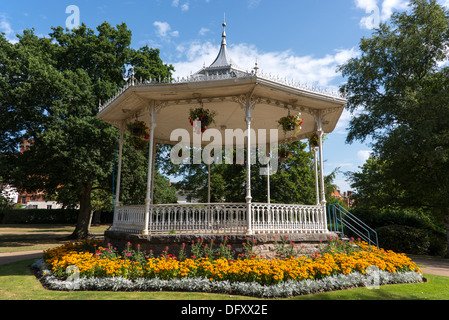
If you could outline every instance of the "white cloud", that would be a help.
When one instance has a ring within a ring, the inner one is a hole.
[[[248,8],[252,9],[258,7],[261,1],[262,0],[247,0],[248,2]]]
[[[441,5],[446,7],[449,8],[449,0],[442,0],[438,1]]]
[[[354,0],[356,7],[366,11],[364,12],[371,15],[363,17],[360,21],[360,25],[362,28],[371,29],[378,26],[378,23],[387,21],[395,11],[402,11],[407,9],[411,1],[407,0]],[[449,9],[449,0],[437,0],[437,3]]]
[[[349,184],[345,179],[335,179],[334,182],[334,184],[336,184],[341,192],[344,192],[352,190],[352,189]]]
[[[181,10],[184,11],[188,11],[189,9],[189,3],[187,2],[185,3],[181,6]]]
[[[405,10],[410,2],[403,0],[384,0],[382,4],[382,8],[381,21],[385,21],[389,19],[393,13],[395,11],[400,10],[398,11]]]
[[[171,31],[171,26],[166,22],[156,21],[152,24],[157,28],[156,33],[157,35],[162,38],[173,37],[178,37],[179,35],[179,31],[175,30],[176,31]]]
[[[366,10],[371,10],[375,7],[377,6],[377,0],[355,0],[355,3],[357,7],[358,8]]]
[[[18,41],[16,37],[15,36],[15,32],[13,29],[11,24],[8,20],[6,15],[2,14],[0,14],[0,32],[2,32],[4,33],[7,40],[12,43],[17,43]]]
[[[190,5],[188,1],[187,1],[180,5],[180,0],[173,0],[171,5],[174,7],[180,7],[182,11],[188,11],[189,9],[189,5]]]
[[[338,65],[342,64],[350,58],[359,55],[356,48],[335,50],[332,54],[328,54],[323,57],[307,56],[298,56],[290,50],[280,51],[261,52],[254,46],[246,44],[228,45],[228,52],[233,64],[245,70],[251,70],[254,66],[257,59],[260,72],[286,78],[298,82],[310,84],[316,84],[323,87],[329,87],[332,81],[340,76],[336,70]],[[193,43],[178,45],[177,50],[181,54],[178,62],[175,61],[171,62],[176,68],[175,76],[185,77],[199,70],[204,64],[207,66],[211,64],[217,56],[219,48],[218,45],[207,42],[195,42]]]
[[[349,123],[352,117],[351,113],[348,110],[344,109],[337,124],[335,129],[334,129],[333,133],[340,134],[347,134],[347,129],[349,125]]]
[[[370,150],[359,150],[357,153],[358,160],[359,159],[362,163],[362,164],[366,162],[366,161],[370,156],[372,151]]]
[[[210,29],[203,27],[202,27],[199,32],[200,37],[201,36],[203,36],[207,33],[210,32]]]
[[[366,11],[364,12],[371,15],[365,16],[360,20],[360,24],[361,28],[370,29],[377,28],[380,22],[385,22],[390,18],[394,11],[399,11],[404,10],[408,7],[409,1],[407,0],[384,0],[379,2],[378,0],[354,0],[356,7]],[[449,0],[442,0],[447,1]]]

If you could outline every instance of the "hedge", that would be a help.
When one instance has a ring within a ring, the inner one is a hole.
[[[361,207],[352,207],[350,211],[377,232],[380,245],[384,248],[395,251],[404,252],[412,254],[425,254],[437,256],[445,255],[447,245],[444,227],[438,225],[427,216],[418,210],[417,211],[394,209],[380,209]],[[356,237],[356,236],[345,230],[350,235]]]
[[[78,213],[78,209],[0,209],[0,223],[3,224],[75,224],[77,221]],[[108,223],[112,222],[112,212],[97,212],[101,214],[100,219],[101,223]]]
[[[73,224],[77,222],[78,210],[72,209],[21,209],[17,210],[11,209],[2,209],[0,212],[1,222],[5,224]]]

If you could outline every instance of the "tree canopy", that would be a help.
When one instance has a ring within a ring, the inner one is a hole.
[[[270,199],[272,203],[315,204],[315,184],[313,154],[308,148],[306,143],[299,141],[283,146],[289,151],[290,155],[287,159],[279,164],[277,172],[270,176]],[[213,164],[211,166],[211,202],[244,202],[246,194],[246,165],[230,164]],[[206,164],[183,164],[174,166],[166,163],[166,173],[181,177],[181,179],[177,184],[177,188],[182,191],[190,198],[206,203],[208,199],[208,169]],[[260,174],[261,163],[251,164],[251,193],[253,202],[267,202],[267,177]],[[333,184],[335,172],[325,177],[326,199],[330,199],[332,191],[336,188]]]
[[[376,161],[372,159],[363,168],[372,174],[354,176],[357,189],[364,194],[367,189],[360,189],[360,186],[368,187],[367,179],[373,180],[376,176],[383,179],[371,185],[370,196],[374,197],[383,189],[390,189],[392,194],[397,196],[395,203],[403,207],[424,207],[430,209],[436,218],[444,220],[446,227],[449,247],[449,92],[449,68],[447,64],[449,56],[449,12],[434,0],[411,0],[409,10],[399,13],[394,13],[389,24],[382,24],[375,30],[370,38],[362,38],[360,45],[361,56],[350,60],[339,69],[348,80],[346,88],[349,92],[348,109],[355,115],[351,121],[347,141],[364,140],[368,137],[373,139],[373,148]],[[382,181],[383,185],[375,188]]]
[[[131,32],[124,23],[113,27],[105,21],[94,30],[83,24],[78,28],[69,31],[59,27],[53,28],[48,37],[39,37],[31,30],[25,30],[16,45],[10,43],[0,34],[0,118],[5,119],[0,125],[0,177],[18,189],[31,191],[44,190],[47,195],[55,195],[57,199],[65,204],[79,204],[78,224],[73,236],[82,239],[88,235],[88,224],[92,208],[91,197],[95,189],[111,189],[112,175],[118,132],[114,127],[100,120],[97,116],[99,102],[110,97],[125,83],[129,67],[134,62],[139,75],[146,77],[164,77],[171,74],[173,66],[163,64],[158,50],[146,47],[136,50],[131,48]],[[138,175],[146,174],[143,168],[124,176],[123,184],[140,182]],[[128,157],[143,158],[133,149],[127,145],[124,152]],[[125,193],[140,188],[128,186],[125,190],[124,199],[134,197]],[[29,147],[19,150],[18,146],[25,140],[31,142]],[[160,177],[159,182],[169,183]]]

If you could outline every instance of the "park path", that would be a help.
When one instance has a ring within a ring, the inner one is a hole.
[[[29,259],[36,259],[41,258],[43,254],[43,250],[36,250],[34,251],[21,251],[5,253],[0,253],[0,265],[6,264]],[[55,233],[55,232],[50,231],[48,232],[33,232],[33,235],[39,235],[56,234],[62,237],[67,236],[71,234],[71,232],[59,232]],[[13,232],[15,231],[9,232],[0,232],[0,234],[8,234],[21,235],[19,234],[29,235],[29,232]],[[101,234],[91,234],[95,237],[101,239],[103,236],[102,232]]]
[[[37,251],[26,251],[18,252],[4,253],[0,253],[0,265],[6,264],[23,260],[32,259],[37,259],[41,257],[42,257],[43,253],[42,249]]]
[[[449,259],[441,260],[432,259],[424,256],[410,256],[410,257],[415,263],[420,265],[423,272],[424,273],[443,276],[448,276],[449,278]]]

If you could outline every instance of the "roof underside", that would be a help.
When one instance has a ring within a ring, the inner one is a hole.
[[[251,102],[256,104],[252,114],[251,128],[255,130],[266,129],[268,142],[270,138],[270,129],[280,129],[278,122],[280,118],[289,114],[294,115],[300,113],[304,121],[301,131],[296,135],[292,132],[285,135],[281,129],[278,133],[278,139],[279,143],[294,141],[306,138],[316,132],[315,116],[321,114],[323,121],[323,129],[326,134],[333,131],[342,113],[346,100],[284,85],[252,75],[241,78],[235,78],[229,77],[225,79],[190,82],[159,84],[141,84],[130,86],[114,99],[103,107],[98,115],[103,120],[119,128],[121,124],[131,122],[137,119],[150,123],[150,109],[153,105],[156,109],[156,116],[155,141],[159,143],[177,144],[179,140],[171,141],[170,136],[175,129],[186,129],[190,134],[193,142],[193,131],[189,121],[189,110],[203,105],[205,109],[216,111],[215,122],[210,128],[218,129],[225,138],[225,129],[246,129],[245,110],[241,107],[241,103],[246,101],[247,97],[251,97]],[[205,145],[211,143],[206,140]]]

